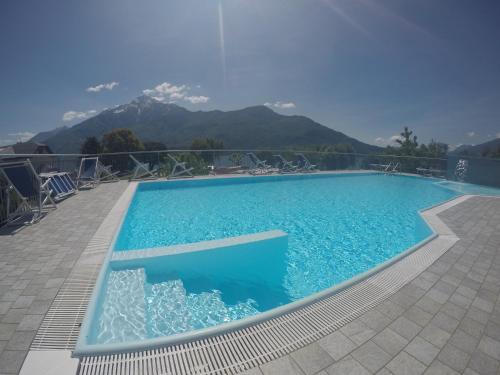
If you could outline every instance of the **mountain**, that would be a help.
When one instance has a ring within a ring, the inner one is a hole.
[[[41,132],[36,135],[32,138],[31,137],[30,142],[41,143],[43,143],[48,139],[54,136],[60,132],[68,129],[68,127],[64,126],[63,127],[59,127],[53,130],[49,131]]]
[[[150,141],[162,142],[170,148],[189,148],[194,138],[207,137],[222,140],[226,148],[258,149],[331,144],[350,144],[356,152],[369,153],[380,151],[379,147],[366,144],[320,124],[304,116],[287,116],[279,114],[265,106],[256,106],[234,111],[190,111],[175,104],[165,104],[146,96],[141,96],[130,103],[106,110],[97,115],[69,128],[61,128],[51,132],[40,133],[35,137],[38,141],[42,140],[56,153],[77,153],[85,139],[90,136],[100,137],[116,128],[130,128],[143,142]]]
[[[459,155],[481,157],[491,157],[496,156],[496,157],[500,156],[500,137],[495,139],[478,145],[462,145],[458,147],[454,150],[449,153],[455,155]]]

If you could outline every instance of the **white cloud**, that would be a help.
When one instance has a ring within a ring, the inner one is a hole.
[[[209,97],[205,96],[185,96],[183,99],[192,103],[193,104],[205,103],[209,101]]]
[[[474,137],[476,135],[474,131],[469,131],[471,132],[467,132],[467,136],[470,137]]]
[[[500,139],[500,132],[496,134],[496,138]]]
[[[65,122],[69,122],[75,120],[82,120],[91,116],[95,115],[97,112],[96,110],[91,110],[83,112],[73,111],[69,111],[64,113],[62,119]]]
[[[394,145],[398,139],[400,140],[403,138],[399,135],[394,135],[387,138],[381,137],[376,137],[374,141],[376,145],[383,146]]]
[[[15,141],[25,142],[29,140],[35,136],[35,133],[34,133],[26,131],[24,132],[22,132],[7,134],[11,137],[13,137],[17,140]]]
[[[289,109],[296,108],[296,107],[295,103],[291,102],[284,102],[278,101],[274,103],[267,102],[263,104],[266,106],[282,109]]]
[[[7,139],[0,139],[0,147],[10,145],[16,142],[14,141],[16,140],[5,138]]]
[[[115,87],[119,85],[119,82],[112,81],[114,82],[99,84],[95,86],[88,87],[86,90],[88,92],[99,92],[103,90],[111,90]]]
[[[190,95],[191,90],[190,86],[184,84],[180,85],[176,85],[168,82],[164,82],[151,89],[147,89],[143,90],[143,94],[149,96],[158,101],[163,102],[169,102],[171,103],[180,101],[184,101],[189,102],[192,104],[198,104],[207,103],[210,99],[210,97],[201,95],[199,96],[194,95]],[[202,86],[197,85],[196,88],[200,88]]]

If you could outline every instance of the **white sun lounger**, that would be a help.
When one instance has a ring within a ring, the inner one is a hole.
[[[192,173],[190,172],[195,168],[187,168],[186,166],[187,162],[179,162],[176,158],[169,154],[166,155],[174,162],[174,164],[170,173],[168,177],[167,178],[189,177],[193,177]]]
[[[253,164],[254,166],[249,171],[249,173],[254,175],[261,174],[265,174],[273,172],[273,169],[271,165],[267,164],[267,162],[268,161],[259,159],[255,153],[251,152],[247,153],[247,155],[250,160]]]
[[[38,221],[49,208],[56,208],[55,203],[51,196],[52,192],[49,188],[49,181],[43,182],[28,159],[24,161],[0,164],[0,171],[9,186],[10,190],[14,192],[21,201],[14,212],[10,213],[10,199],[7,199],[7,224],[17,223],[21,219],[29,215],[32,217],[24,223],[32,224]]]
[[[302,171],[303,172],[313,172],[317,170],[317,166],[311,163],[307,157],[302,153],[296,153],[296,157],[297,155],[299,157],[299,161],[298,166],[299,164],[298,170]]]
[[[148,163],[143,163],[136,159],[133,155],[129,154],[129,156],[133,161],[135,164],[134,170],[130,180],[149,179],[153,179],[158,178],[158,167],[152,168],[150,168],[150,164]]]
[[[280,173],[292,173],[297,172],[298,166],[292,163],[294,162],[290,161],[289,161],[282,156],[281,154],[273,155],[275,157],[279,160],[280,163],[279,170]]]

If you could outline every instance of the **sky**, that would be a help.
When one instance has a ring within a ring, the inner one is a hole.
[[[500,136],[500,2],[495,0],[161,0],[3,0],[0,5],[0,145],[26,139],[38,132],[75,124],[107,108],[126,103],[143,93],[167,102],[174,102],[191,110],[230,110],[264,104],[283,114],[307,116],[320,123],[371,144],[388,145],[406,125],[425,143],[432,139],[453,145],[477,144]]]

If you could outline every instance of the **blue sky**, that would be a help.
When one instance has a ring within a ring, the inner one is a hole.
[[[406,125],[413,129],[420,139],[427,142],[432,138],[452,144],[476,144],[500,136],[500,2],[496,0],[137,0],[25,0],[5,0],[0,6],[0,144],[27,138],[30,134],[64,125],[72,125],[108,107],[125,103],[145,92],[194,110],[235,109],[266,103],[282,114],[303,114],[323,124],[372,144],[386,144]]]

